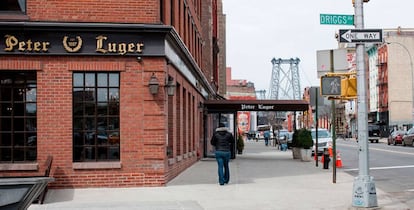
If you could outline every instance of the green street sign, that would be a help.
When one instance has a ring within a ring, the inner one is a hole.
[[[320,24],[331,25],[354,25],[354,16],[352,15],[331,14],[330,14],[320,14]]]

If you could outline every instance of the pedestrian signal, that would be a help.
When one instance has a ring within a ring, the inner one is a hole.
[[[321,79],[321,95],[324,96],[341,96],[341,91],[342,93],[341,86],[342,82],[341,81],[341,76],[322,76]]]

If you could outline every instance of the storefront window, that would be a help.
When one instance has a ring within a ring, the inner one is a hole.
[[[93,73],[77,72],[73,74],[73,162],[80,162],[107,161],[116,161],[120,159],[119,110],[119,73]]]
[[[7,163],[32,162],[37,159],[37,123],[36,84],[36,72],[0,72],[0,145],[0,162]]]

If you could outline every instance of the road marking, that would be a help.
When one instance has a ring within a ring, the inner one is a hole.
[[[374,150],[386,152],[395,153],[407,155],[414,155],[414,153],[412,152],[406,152],[398,151],[383,149],[371,147],[369,147],[369,150]],[[353,145],[338,143],[342,146],[353,147],[357,148],[359,146],[357,145]]]
[[[408,168],[414,168],[414,165],[407,165],[405,166],[398,166],[382,167],[373,167],[369,169],[371,170],[378,170],[393,169]],[[345,169],[342,171],[356,171],[360,170],[357,168],[353,168],[355,169]]]
[[[401,154],[410,155],[414,155],[414,153],[407,152],[397,151],[383,149],[375,148],[370,147],[369,149],[371,150],[375,150],[379,151],[388,152]]]

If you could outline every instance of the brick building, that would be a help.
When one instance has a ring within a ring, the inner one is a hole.
[[[219,66],[225,59],[223,51],[224,37],[219,37],[225,27],[218,24],[224,24],[220,0],[193,1],[177,0],[144,0],[140,1],[94,0],[49,1],[37,0],[9,0],[1,3],[0,8],[0,167],[1,176],[26,176],[42,174],[47,156],[53,155],[52,175],[56,180],[50,186],[56,188],[109,187],[162,186],[204,156],[205,148],[205,116],[201,106],[205,100],[217,98]]]

